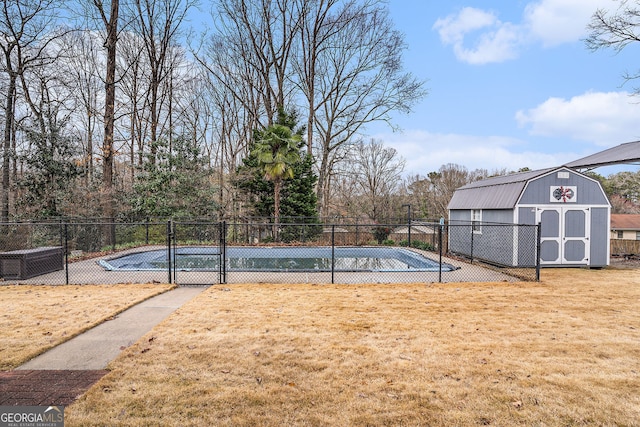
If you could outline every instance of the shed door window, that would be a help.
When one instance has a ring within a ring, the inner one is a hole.
[[[482,211],[479,209],[475,209],[471,211],[472,231],[475,233],[481,233],[481,231]]]

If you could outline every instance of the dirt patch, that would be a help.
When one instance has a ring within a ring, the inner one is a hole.
[[[627,256],[611,257],[610,264],[611,268],[620,269],[640,269],[640,256],[636,255],[631,255]]]

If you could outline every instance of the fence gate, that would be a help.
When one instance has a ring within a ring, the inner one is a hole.
[[[172,282],[181,285],[206,285],[226,283],[227,268],[226,263],[226,223],[184,222],[172,222],[169,237],[169,269]]]

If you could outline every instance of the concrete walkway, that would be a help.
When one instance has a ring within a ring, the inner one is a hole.
[[[122,349],[131,345],[174,311],[203,291],[205,287],[179,287],[140,303],[119,314],[115,319],[105,322],[82,334],[56,347],[20,366],[17,370],[100,370],[105,368],[109,362],[119,355]]]

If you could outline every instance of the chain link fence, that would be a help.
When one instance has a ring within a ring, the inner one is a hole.
[[[452,224],[414,220],[405,224],[322,224],[311,222],[289,222],[276,225],[270,222],[239,222],[181,221],[122,223],[102,222],[14,223],[0,224],[0,278],[5,283],[73,284],[124,283],[176,283],[182,285],[204,285],[230,283],[417,283],[539,280],[539,242],[537,226],[481,223]]]

